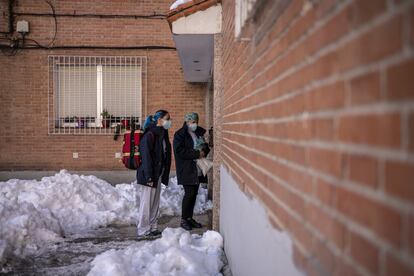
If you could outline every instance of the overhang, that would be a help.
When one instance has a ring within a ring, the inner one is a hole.
[[[194,0],[183,4],[179,5],[168,13],[167,19],[173,34],[173,38],[177,49],[184,73],[184,77],[187,82],[207,82],[211,79],[212,75],[214,52],[214,34],[221,32],[221,23],[222,21],[220,0]]]

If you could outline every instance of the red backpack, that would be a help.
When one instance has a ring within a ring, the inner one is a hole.
[[[134,170],[138,169],[141,164],[140,152],[139,147],[143,132],[140,130],[131,130],[133,131],[128,131],[124,133],[122,152],[122,161],[126,168]]]

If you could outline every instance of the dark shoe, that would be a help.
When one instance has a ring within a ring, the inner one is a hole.
[[[151,234],[152,233],[148,232],[144,234],[142,234],[137,236],[139,240],[151,239],[149,238],[151,238]]]
[[[158,230],[154,230],[150,232],[149,235],[153,237],[158,236],[162,235],[160,234],[162,233]]]
[[[192,218],[188,218],[190,219],[187,219],[188,223],[190,224],[192,228],[201,228],[203,227],[202,224],[199,223]]]
[[[188,220],[184,219],[182,219],[181,222],[181,227],[186,230],[188,231],[192,230],[192,227]]]

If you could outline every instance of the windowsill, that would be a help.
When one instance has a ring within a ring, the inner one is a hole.
[[[85,136],[102,135],[106,135],[111,136],[115,134],[115,127],[109,127],[107,128],[99,127],[54,127],[49,134],[50,135],[70,135]],[[119,135],[123,135],[125,129],[122,129]]]
[[[55,127],[55,129],[113,129],[117,128],[114,126],[110,126],[112,127]]]

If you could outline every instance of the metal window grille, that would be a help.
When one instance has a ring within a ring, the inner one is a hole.
[[[253,9],[254,5],[256,4],[257,0],[236,0],[235,3],[235,19],[234,17],[235,23],[235,37],[238,38],[240,37],[242,30],[246,22],[249,18]]]
[[[142,108],[145,104],[146,88],[146,57],[116,56],[49,56],[49,95],[48,134],[75,134],[110,135],[114,133],[114,128],[118,125],[128,129],[132,123],[140,124],[142,116],[147,111]]]

